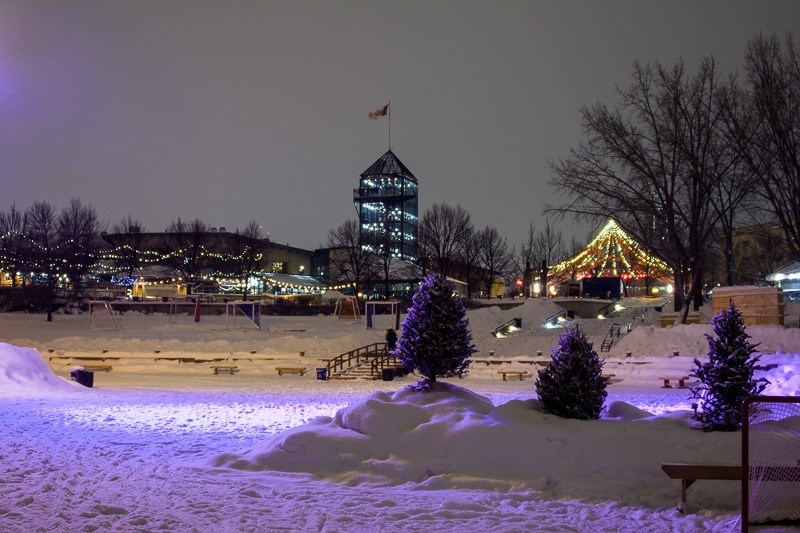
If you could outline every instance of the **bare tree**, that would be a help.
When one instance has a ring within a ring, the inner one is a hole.
[[[548,220],[544,229],[537,234],[535,245],[536,254],[538,259],[537,267],[540,268],[539,278],[541,295],[546,295],[547,285],[551,283],[552,279],[549,267],[567,258],[566,250],[561,231],[555,231]]]
[[[524,279],[523,283],[529,296],[534,281],[539,280],[541,294],[546,294],[546,287],[556,277],[556,273],[550,274],[549,267],[563,260],[568,258],[561,231],[555,231],[548,220],[544,229],[537,232],[534,224],[530,222],[526,239],[520,246],[518,270],[524,273]]]
[[[94,266],[99,261],[100,232],[102,228],[95,208],[92,204],[84,205],[78,198],[72,198],[68,206],[61,211],[57,220],[57,229],[60,241],[59,254],[63,263],[62,270],[68,275],[72,289],[72,298],[78,298],[82,287],[83,278]]]
[[[470,214],[458,204],[454,207],[444,203],[434,205],[425,211],[420,221],[418,232],[420,255],[431,260],[434,270],[446,276],[452,276],[454,272],[453,262],[456,260],[458,249],[471,225]]]
[[[520,245],[517,254],[516,272],[522,273],[523,286],[526,297],[533,297],[532,288],[535,276],[534,270],[538,264],[538,258],[536,254],[536,247],[537,235],[536,228],[533,222],[530,222],[525,240]]]
[[[744,109],[750,111],[731,120],[740,151],[752,173],[760,179],[760,192],[769,204],[776,219],[783,229],[786,244],[793,259],[800,262],[800,141],[800,52],[790,32],[782,43],[776,35],[766,36],[760,35],[749,41],[746,49],[745,66],[749,91]]]
[[[113,248],[113,262],[120,268],[125,270],[129,278],[133,278],[134,271],[142,267],[142,260],[145,255],[143,248],[144,240],[144,233],[145,229],[138,219],[133,219],[130,214],[113,225],[111,235],[106,235],[106,238]]]
[[[352,285],[356,294],[362,287],[365,281],[371,278],[374,267],[374,257],[371,252],[360,248],[360,229],[357,221],[351,219],[345,221],[335,228],[328,231],[327,242],[329,249],[330,281],[336,283],[347,283]]]
[[[11,276],[12,286],[16,286],[20,281],[24,284],[25,275],[30,257],[31,245],[26,234],[28,230],[28,221],[26,213],[17,209],[13,203],[8,211],[0,211],[0,266]]]
[[[789,255],[784,238],[785,233],[778,223],[773,220],[771,223],[759,223],[749,226],[737,228],[735,232],[736,240],[736,246],[734,250],[736,277],[744,284],[755,284],[762,283],[767,275],[786,265]]]
[[[509,248],[506,238],[501,236],[496,228],[487,226],[477,234],[477,255],[480,271],[479,275],[487,289],[489,298],[491,298],[491,289],[494,284],[502,278],[502,274],[506,273],[513,264],[513,259],[515,254],[513,250]]]
[[[266,244],[261,227],[256,221],[251,219],[243,230],[236,229],[233,238],[225,240],[224,259],[225,270],[237,278],[243,286],[243,300],[247,301],[249,282],[252,275],[260,270],[260,266],[268,262]]]
[[[211,256],[208,249],[211,242],[210,234],[205,223],[198,218],[188,222],[179,218],[170,224],[162,238],[160,247],[162,255],[162,262],[182,275],[187,285],[187,293],[191,293],[196,284],[201,281],[201,277],[211,262]]]
[[[654,281],[668,276],[668,269],[664,269],[664,263],[639,242],[633,241],[629,246],[622,249],[622,257],[629,266],[629,272],[631,277],[625,285],[625,295],[627,296],[628,283],[635,286],[638,282],[644,284],[644,296],[649,295],[651,286]]]
[[[26,210],[26,217],[28,221],[28,238],[32,244],[31,251],[31,258],[29,264],[43,276],[47,289],[47,322],[52,321],[52,309],[55,289],[59,272],[59,262],[57,257],[59,236],[55,209],[48,202],[35,202]]]
[[[479,258],[480,243],[479,242],[479,232],[474,231],[474,227],[470,226],[464,234],[458,248],[458,263],[459,267],[457,273],[463,278],[467,285],[467,299],[472,299],[472,293],[476,288],[478,278],[477,274],[478,270],[477,265]]]
[[[591,220],[614,219],[631,236],[655,249],[673,270],[675,282],[675,309],[681,311],[679,321],[685,322],[691,298],[699,295],[706,265],[707,244],[715,238],[719,216],[710,201],[724,173],[731,168],[722,147],[724,111],[717,96],[719,84],[715,60],[705,59],[694,76],[688,76],[681,61],[670,69],[658,64],[634,63],[634,81],[627,91],[618,91],[622,102],[612,110],[600,103],[582,109],[584,131],[589,139],[566,158],[552,164],[556,177],[549,183],[573,201],[548,211],[563,214],[572,214]],[[663,238],[645,241],[654,228],[663,229]]]

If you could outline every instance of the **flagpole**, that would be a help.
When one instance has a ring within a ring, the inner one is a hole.
[[[388,106],[388,134],[389,146],[389,150],[392,150],[391,137],[391,99],[389,99]]]

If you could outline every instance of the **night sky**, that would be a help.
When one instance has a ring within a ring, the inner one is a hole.
[[[351,196],[359,175],[389,148],[389,119],[368,120],[368,113],[391,100],[391,146],[420,181],[420,213],[434,203],[462,204],[478,227],[493,225],[514,245],[524,239],[529,222],[544,226],[543,205],[557,200],[547,186],[549,161],[564,156],[582,140],[579,107],[596,102],[616,103],[615,85],[627,88],[634,59],[672,64],[682,57],[693,72],[700,58],[713,54],[724,71],[741,70],[746,41],[760,32],[783,34],[800,26],[800,1],[782,1],[352,1],[0,0],[0,210],[44,200],[62,208],[72,196],[93,204],[102,219],[112,224],[130,213],[149,231],[161,231],[175,218],[201,218],[211,227],[241,228],[255,218],[277,243],[312,249],[324,243],[327,230],[356,215]],[[585,239],[589,226],[560,223],[564,235]]]

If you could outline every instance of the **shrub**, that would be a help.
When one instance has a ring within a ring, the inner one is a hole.
[[[455,295],[451,286],[442,275],[432,274],[424,278],[402,325],[401,334],[394,353],[403,363],[409,371],[417,373],[425,378],[416,385],[418,389],[429,390],[437,378],[454,376],[466,371],[470,363],[469,357],[476,352],[474,347],[465,310],[460,298]]]
[[[690,375],[700,380],[700,385],[692,388],[693,397],[699,399],[696,419],[702,422],[705,430],[733,431],[741,427],[741,411],[744,400],[748,395],[758,395],[763,391],[767,383],[765,379],[754,379],[754,367],[760,356],[751,357],[757,346],[750,343],[745,324],[740,313],[732,303],[729,308],[715,315],[712,320],[716,337],[706,334],[709,346],[707,363],[701,363],[698,359],[694,360],[695,367]]]
[[[543,408],[556,415],[567,418],[586,419],[598,419],[606,397],[607,378],[602,376],[603,361],[598,355],[582,331],[577,328],[563,333],[559,339],[557,347],[553,347],[551,359],[545,369],[539,371],[535,387]]]

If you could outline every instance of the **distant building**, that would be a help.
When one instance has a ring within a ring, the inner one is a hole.
[[[767,275],[766,280],[775,286],[783,290],[786,299],[793,301],[800,300],[800,262],[794,261]]]
[[[360,228],[360,242],[362,249],[381,255],[388,252],[393,258],[413,262],[418,259],[418,180],[390,149],[360,175],[359,188],[354,190],[354,202],[358,212]]]
[[[788,262],[789,258],[785,248],[785,237],[782,229],[778,223],[751,225],[734,229],[732,237],[734,268],[734,280],[737,285],[744,285],[763,284],[769,275]],[[725,263],[723,259],[722,264],[723,271],[720,275],[720,279],[725,280],[724,271]]]
[[[158,285],[169,283],[180,285],[192,284],[192,292],[242,292],[241,281],[229,271],[233,265],[225,261],[226,256],[242,254],[240,235],[220,229],[212,228],[209,232],[187,233],[152,233],[139,232],[102,234],[108,248],[104,252],[105,258],[97,270],[104,278],[119,279],[128,276],[127,269],[142,289],[134,296],[156,295]],[[311,276],[313,252],[272,242],[268,239],[258,239],[253,244],[259,248],[259,263],[253,267],[249,288],[251,294],[268,294],[282,295],[323,291],[327,286]],[[195,258],[183,257],[177,251],[190,241],[196,248],[197,261],[200,265],[191,280],[183,279],[175,264],[176,260],[185,262]],[[125,254],[132,257],[133,250],[138,258],[135,267],[126,268]],[[173,287],[166,289],[166,296],[180,291]]]

